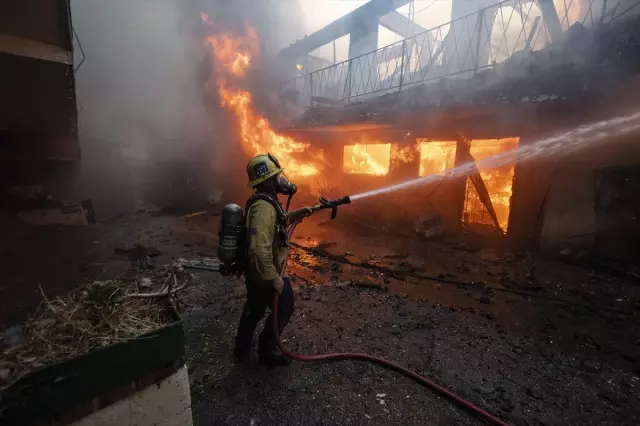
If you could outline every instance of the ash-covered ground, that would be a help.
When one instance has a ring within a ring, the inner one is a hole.
[[[339,218],[331,224],[321,214],[302,224],[293,243],[290,270],[297,290],[296,312],[283,338],[291,349],[306,354],[357,350],[388,358],[423,374],[512,424],[566,424],[631,425],[640,424],[640,296],[637,284],[585,266],[572,266],[487,244],[466,234],[427,242],[411,232],[397,233]],[[294,363],[288,368],[267,368],[258,364],[257,357],[236,366],[231,356],[235,329],[245,297],[243,282],[211,272],[197,272],[184,319],[195,425],[230,424],[477,424],[477,420],[422,386],[387,370],[360,362]],[[20,317],[19,312],[36,304],[41,296],[37,284],[49,295],[61,294],[93,278],[111,278],[132,268],[130,259],[114,254],[114,248],[140,243],[164,252],[154,260],[158,266],[176,259],[215,256],[218,217],[208,215],[184,219],[145,211],[107,223],[73,229],[13,227],[5,231],[1,249],[6,286],[2,286],[2,319],[7,326]],[[30,257],[16,257],[21,250],[28,250]]]

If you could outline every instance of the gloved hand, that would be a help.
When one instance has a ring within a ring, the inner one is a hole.
[[[283,279],[279,276],[278,277],[272,280],[272,285],[274,289],[274,290],[278,292],[278,294],[282,294],[282,292],[284,288],[284,283]]]
[[[305,207],[292,211],[287,214],[288,223],[292,223],[300,221],[305,217],[312,216],[313,212],[310,207]]]

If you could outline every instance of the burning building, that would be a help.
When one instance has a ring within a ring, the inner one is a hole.
[[[385,220],[412,219],[426,212],[436,212],[449,231],[463,227],[506,234],[528,246],[541,246],[554,250],[583,241],[594,241],[600,225],[588,225],[580,219],[558,226],[558,206],[550,201],[556,198],[558,166],[543,176],[531,171],[544,162],[522,161],[520,151],[552,133],[608,116],[594,104],[581,103],[581,89],[571,82],[583,71],[578,66],[576,75],[551,84],[555,69],[562,67],[545,42],[533,49],[525,43],[520,48],[539,58],[537,81],[523,71],[521,78],[525,93],[501,82],[523,66],[523,56],[503,57],[499,67],[483,72],[473,79],[455,76],[450,83],[446,80],[376,97],[364,96],[356,102],[351,101],[352,92],[342,92],[338,101],[312,94],[323,91],[322,78],[328,78],[326,91],[343,69],[355,70],[354,59],[297,78],[311,95],[311,108],[285,128],[273,126],[265,114],[258,113],[244,78],[251,73],[259,54],[255,31],[248,27],[242,33],[218,32],[208,16],[203,15],[203,24],[210,30],[205,42],[210,51],[212,73],[207,87],[234,119],[240,146],[247,157],[262,152],[271,152],[280,158],[288,174],[306,183],[316,192],[337,190],[343,195],[361,192],[419,177],[434,176],[424,186],[386,196],[396,206],[377,218]],[[547,37],[564,37],[564,44],[552,46],[554,51],[575,47],[579,16],[572,13],[574,26],[560,29],[568,34],[547,34]],[[490,102],[481,95],[490,88],[499,97],[526,99],[526,102]],[[607,164],[589,170],[601,188],[612,172],[605,172]],[[603,42],[611,39],[621,27],[606,26],[597,34]],[[535,28],[543,17],[549,28],[553,28],[553,14],[536,19]],[[397,70],[385,80],[378,74],[378,84],[395,81]],[[484,161],[496,156],[503,158],[498,166]],[[389,46],[372,53],[378,57],[395,46]],[[463,166],[469,168],[465,174],[450,172]],[[623,69],[632,76],[635,68],[625,65]],[[346,85],[354,78],[348,71]],[[605,99],[612,99],[613,93],[610,89]],[[374,94],[383,88],[369,88]],[[578,190],[571,197],[576,203]],[[356,58],[363,61],[371,54]],[[621,163],[612,159],[608,165]],[[536,30],[525,26],[525,32]],[[602,90],[594,86],[593,93]]]
[[[399,134],[384,127],[357,127],[323,136],[319,144],[314,134],[286,134],[275,130],[267,118],[256,111],[252,96],[243,80],[254,65],[259,54],[257,35],[252,26],[245,26],[243,33],[216,32],[216,25],[206,13],[201,13],[202,25],[210,31],[203,40],[208,49],[212,72],[206,86],[207,92],[217,99],[235,120],[238,141],[247,157],[268,151],[277,156],[290,176],[308,184],[316,191],[339,186],[341,191],[356,191],[414,176],[441,175],[446,180],[446,171],[467,160],[458,153],[460,142],[454,140],[436,141]],[[481,178],[474,183],[484,182],[490,198],[480,196],[470,178],[461,187],[458,183],[458,198],[465,198],[458,211],[445,221],[456,225],[462,217],[465,224],[494,226],[501,231],[507,231],[515,160],[511,164],[500,168],[485,168],[478,171]],[[469,141],[467,149],[472,157],[481,160],[488,156],[518,148],[518,137],[505,139]],[[400,143],[391,143],[400,139]]]

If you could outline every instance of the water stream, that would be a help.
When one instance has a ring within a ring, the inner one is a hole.
[[[550,157],[567,154],[589,148],[613,138],[625,135],[640,130],[640,113],[634,114],[596,122],[586,125],[536,141],[535,143],[522,146],[517,149],[517,162],[528,161],[542,157]],[[473,171],[474,163],[466,163],[448,170],[443,174],[425,176],[350,196],[351,201],[357,200],[430,183],[444,177],[464,176]],[[507,151],[477,162],[479,168],[490,167],[498,167],[506,165],[513,161],[513,151]]]

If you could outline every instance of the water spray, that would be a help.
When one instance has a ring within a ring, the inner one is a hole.
[[[545,156],[552,156],[574,152],[616,136],[620,136],[640,130],[640,113],[601,121],[579,127],[563,133],[542,139],[530,145],[522,146],[515,150],[518,163]],[[352,202],[365,198],[427,184],[441,178],[442,174],[426,176],[361,193],[349,196]],[[486,158],[478,162],[478,168],[500,167],[512,163],[514,151],[508,151]],[[473,171],[474,163],[467,163],[445,171],[445,175],[449,177],[463,176]]]

